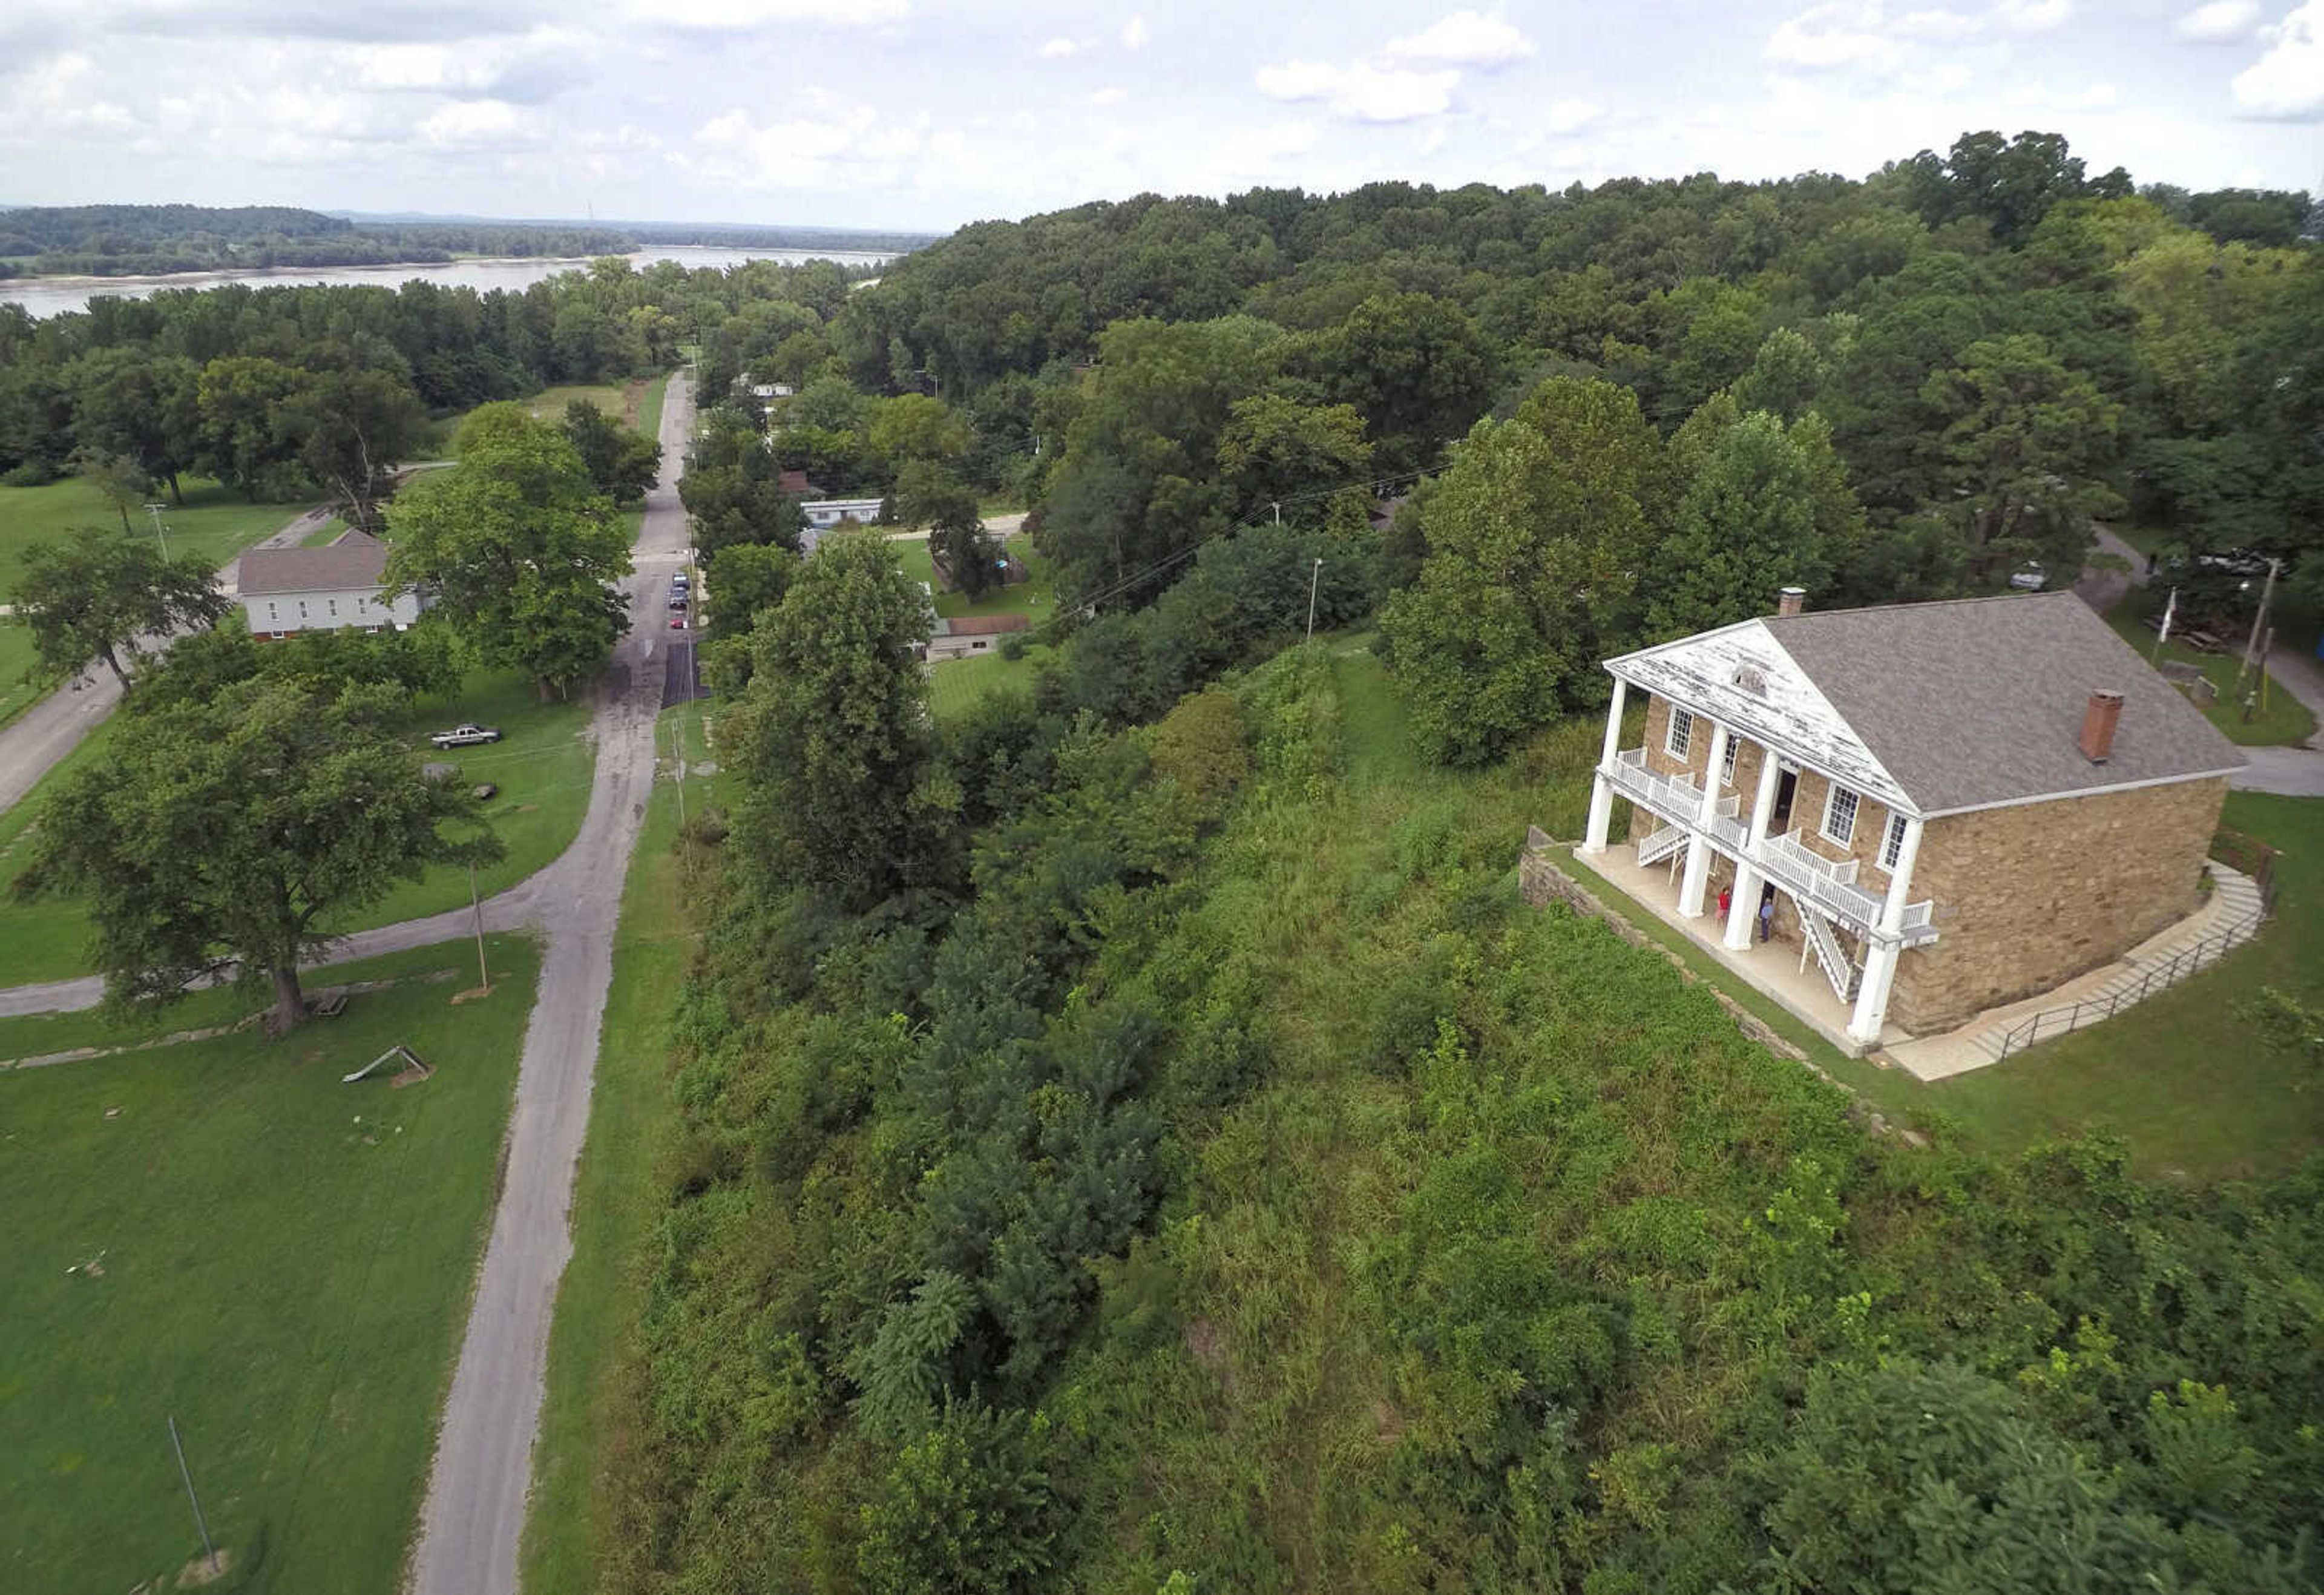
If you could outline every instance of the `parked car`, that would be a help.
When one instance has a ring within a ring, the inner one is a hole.
[[[671,595],[668,602],[669,608],[675,610],[683,610],[687,608],[689,601],[687,595],[681,593]]]
[[[502,739],[503,733],[499,729],[470,723],[464,723],[449,730],[434,733],[429,739],[432,744],[440,749],[491,743]]]
[[[687,629],[687,623],[686,617],[682,613],[672,616],[669,622],[670,629],[682,631]]]
[[[2038,563],[2030,563],[2010,575],[2007,585],[2014,589],[2031,592],[2044,590],[2047,579],[2046,573]]]

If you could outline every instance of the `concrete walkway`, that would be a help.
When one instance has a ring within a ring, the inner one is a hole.
[[[2258,934],[2261,896],[2253,880],[2214,861],[2209,866],[2216,888],[2195,911],[2107,964],[2022,1001],[1985,1011],[1957,1030],[1885,1045],[1873,1060],[1899,1066],[1924,1083],[1948,1078],[1997,1063],[2011,1032],[2040,1015],[2039,1038],[2045,1041],[2106,1020],[2165,989]]]

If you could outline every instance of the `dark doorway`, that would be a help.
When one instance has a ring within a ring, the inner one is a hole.
[[[1797,783],[1797,772],[1787,769],[1779,770],[1779,779],[1768,827],[1769,834],[1782,834],[1787,829]]]

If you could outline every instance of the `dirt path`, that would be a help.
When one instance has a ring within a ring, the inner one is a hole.
[[[0,812],[5,812],[32,789],[46,773],[72,751],[112,711],[120,699],[121,687],[110,670],[95,662],[80,677],[35,703],[0,730]],[[327,506],[308,510],[253,547],[269,549],[296,546],[330,519]],[[220,571],[221,585],[228,595],[235,594],[236,561],[230,561]]]

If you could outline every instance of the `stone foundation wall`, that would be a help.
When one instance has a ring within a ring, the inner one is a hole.
[[[2041,992],[2107,963],[2185,915],[2197,905],[2203,865],[2223,805],[2227,783],[2215,779],[1946,816],[1928,823],[1914,872],[1910,895],[1935,901],[1940,940],[1901,955],[1889,1012],[1895,1022],[1920,1035],[1955,1028],[1979,1011]]]

